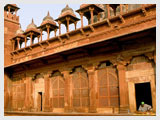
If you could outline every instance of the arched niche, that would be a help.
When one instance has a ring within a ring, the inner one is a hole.
[[[31,97],[32,98],[33,98],[34,107],[35,111],[39,111],[39,112],[44,110],[44,97],[45,91],[44,76],[42,74],[38,73],[36,74],[35,75],[32,79],[31,94],[32,92]]]
[[[130,65],[129,63],[126,67],[126,80],[128,83],[129,99],[130,111],[133,112],[137,111],[141,102],[143,101],[147,104],[152,105],[154,112],[156,108],[156,95],[155,78],[155,66],[154,61],[149,59],[149,58],[144,55],[138,55],[140,56],[135,56],[131,58]]]
[[[72,100],[73,111],[80,112],[86,112],[88,111],[89,103],[89,85],[88,76],[86,70],[84,69],[81,66],[75,67],[72,72],[71,74],[72,84],[71,86],[73,87],[71,88],[72,90],[71,96]]]
[[[106,62],[102,62],[98,65],[97,72],[97,98],[98,96],[97,101],[97,110],[98,112],[102,112],[113,113],[118,112],[119,104],[119,92],[118,87],[119,89],[119,84],[117,75],[117,71],[116,69],[110,61],[104,61]]]
[[[55,112],[64,112],[64,96],[65,86],[65,82],[62,74],[58,71],[54,71],[54,73],[53,71],[50,77],[50,105],[54,113]]]

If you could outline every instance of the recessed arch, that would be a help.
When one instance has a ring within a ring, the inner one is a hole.
[[[56,111],[56,109],[60,108],[63,109],[64,109],[64,98],[65,82],[63,76],[59,71],[54,71],[51,73],[50,80],[50,90],[51,88],[50,94],[51,104],[51,108]]]
[[[98,79],[97,83],[98,99],[97,104],[97,108],[118,108],[119,106],[119,91],[118,87],[119,85],[117,73],[117,70],[110,61],[103,61],[105,62],[101,62],[98,66],[97,71],[97,79]]]
[[[83,112],[87,111],[87,110],[89,106],[89,82],[87,73],[85,69],[80,66],[74,68],[72,74],[71,72],[72,86],[72,101],[73,111],[83,111]]]

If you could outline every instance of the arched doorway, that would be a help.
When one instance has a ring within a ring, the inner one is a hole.
[[[44,110],[44,89],[45,91],[44,86],[45,88],[44,82],[44,78],[41,74],[37,74],[36,73],[35,78],[33,82],[34,82],[33,87],[33,93],[32,94],[34,102],[34,107],[35,111],[38,111],[39,112]]]

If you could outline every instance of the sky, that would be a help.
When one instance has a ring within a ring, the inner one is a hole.
[[[47,15],[48,11],[50,12],[50,16],[53,17],[54,20],[58,18],[60,14],[62,9],[65,8],[66,4],[18,4],[16,5],[20,8],[17,13],[19,17],[21,26],[21,28],[25,31],[27,27],[31,22],[32,18],[34,19],[34,23],[39,27],[42,22],[44,17]],[[80,18],[79,14],[76,12],[75,11],[76,10],[80,8],[80,4],[69,4],[69,7],[73,9],[74,10],[74,12],[78,18]],[[61,25],[61,34],[66,33],[66,29],[64,25]],[[70,30],[70,31],[74,29],[74,24],[71,24],[69,28]],[[83,21],[84,19],[84,26],[87,25],[87,20],[84,16]],[[81,25],[81,21],[78,21],[77,26],[78,29]],[[53,36],[55,35],[51,33],[51,36]],[[58,29],[57,34],[57,35],[59,34]],[[58,26],[58,23],[57,24]]]

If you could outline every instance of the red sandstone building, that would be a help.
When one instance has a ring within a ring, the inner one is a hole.
[[[5,113],[11,115],[12,113],[16,114],[25,113],[35,114],[37,112],[41,112],[41,114],[49,113],[53,115],[59,113],[69,115],[73,113],[83,113],[83,115],[95,114],[112,115],[131,114],[133,115],[137,110],[141,101],[151,105],[155,113],[156,111],[156,82],[155,78],[156,74],[156,4],[105,4],[101,5],[93,4],[81,4],[79,9],[75,11],[79,13],[80,17],[76,16],[74,10],[67,5],[61,12],[60,16],[54,21],[54,20],[49,13],[43,20],[41,24],[37,26],[33,20],[28,26],[25,31],[21,29],[17,12],[20,9],[14,4],[7,4],[4,8],[4,109]],[[61,24],[66,25],[66,33],[61,34]],[[87,18],[88,22],[87,26],[83,26],[83,17]],[[47,39],[43,41],[42,36],[44,31],[47,32]],[[69,27],[70,23],[75,25],[75,30],[70,31]],[[77,22],[81,22],[81,28],[76,28]],[[54,37],[49,37],[52,30],[54,33]]]

